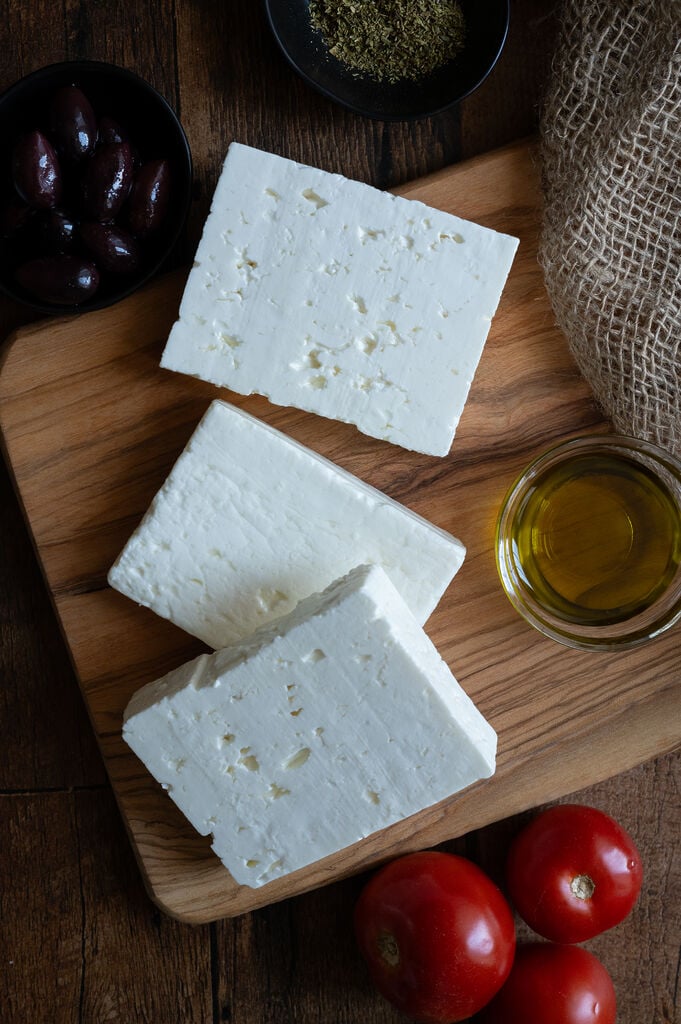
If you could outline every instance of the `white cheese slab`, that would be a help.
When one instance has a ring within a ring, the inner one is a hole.
[[[124,738],[202,836],[212,834],[213,848],[238,884],[256,887],[313,863],[442,800],[495,771],[496,734],[464,692],[381,568],[362,565],[324,591],[301,602],[293,612],[262,630],[244,644],[202,656],[137,692],[125,712]]]
[[[289,437],[221,400],[211,404],[150,507],[107,576],[111,586],[217,649],[251,635],[259,626],[290,611],[305,595],[322,590],[361,561],[379,564],[384,568],[420,623],[425,622],[465,558],[465,548],[460,541]]]
[[[176,321],[162,356],[162,367],[198,377],[242,394],[260,393],[276,404],[295,407],[356,425],[363,433],[424,453],[442,456],[449,451],[519,240],[361,183],[233,142],[226,157]]]

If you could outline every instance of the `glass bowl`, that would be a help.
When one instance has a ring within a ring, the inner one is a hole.
[[[192,187],[192,163],[189,145],[178,116],[157,90],[129,69],[98,61],[66,61],[44,67],[19,80],[0,96],[0,134],[5,145],[0,163],[0,215],[16,200],[11,167],[11,152],[16,140],[34,129],[47,130],[47,105],[58,88],[75,84],[86,94],[98,118],[105,115],[119,124],[129,138],[139,164],[148,160],[167,159],[170,169],[170,201],[163,223],[140,245],[142,257],[136,270],[128,274],[102,273],[100,286],[90,298],[78,304],[56,303],[40,299],[20,287],[15,278],[21,244],[3,222],[0,232],[0,291],[42,313],[63,315],[84,312],[109,306],[137,290],[157,272],[170,254],[180,236],[190,207]],[[31,249],[25,260],[45,254]]]
[[[497,566],[504,590],[517,611],[541,633],[575,649],[608,651],[629,649],[656,637],[681,619],[681,461],[653,444],[622,435],[591,435],[563,441],[535,459],[515,482],[504,499],[498,518],[495,541]]]

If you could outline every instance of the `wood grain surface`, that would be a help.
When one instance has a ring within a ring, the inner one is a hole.
[[[75,678],[7,471],[0,465],[0,712],[3,727],[0,864],[3,917],[1,976],[3,1021],[122,1021],[181,1022],[394,1024],[403,1019],[373,993],[354,946],[349,912],[365,876],[357,876],[230,920],[190,928],[159,913],[145,895],[80,697]],[[480,91],[451,112],[414,124],[386,125],[353,117],[304,88],[279,58],[259,7],[248,0],[175,2],[143,0],[137,5],[66,5],[58,10],[40,0],[0,5],[0,88],[51,60],[78,57],[109,59],[133,68],[156,84],[179,110],[189,134],[196,166],[196,196],[186,238],[172,259],[175,267],[185,266],[195,246],[226,142],[234,138],[390,188],[526,135],[535,126],[543,79],[551,59],[555,6],[544,0],[514,0],[511,31],[503,59]],[[668,1024],[680,1020],[678,974],[681,887],[678,755],[671,753],[574,795],[616,815],[636,837],[646,862],[646,883],[639,905],[623,925],[589,944],[612,973],[618,993],[620,1023]],[[527,816],[519,814],[444,845],[473,857],[499,880],[505,845]],[[570,774],[569,788],[580,785],[581,762],[595,746],[614,738],[593,732],[559,769]],[[3,336],[32,319],[26,310],[2,300],[0,326]],[[625,752],[640,740],[639,722],[621,715],[615,743]],[[526,440],[526,453],[545,439],[543,423]],[[531,668],[542,680],[551,663],[548,657]],[[75,599],[87,575],[75,576],[75,587],[63,597]],[[649,702],[638,707],[655,733]],[[401,500],[412,501],[405,475]]]

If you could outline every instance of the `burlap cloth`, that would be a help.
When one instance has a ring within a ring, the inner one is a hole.
[[[556,53],[541,123],[543,184],[546,208],[539,254],[553,308],[579,367],[600,405],[617,430],[653,441],[681,455],[681,0],[564,0]]]

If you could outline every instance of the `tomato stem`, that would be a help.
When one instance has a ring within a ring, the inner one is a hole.
[[[389,966],[396,967],[400,961],[400,952],[398,944],[393,934],[384,930],[378,936],[377,941],[381,956]]]
[[[592,878],[584,873],[576,876],[571,880],[570,887],[572,894],[578,899],[583,900],[587,900],[592,897],[596,887]]]

